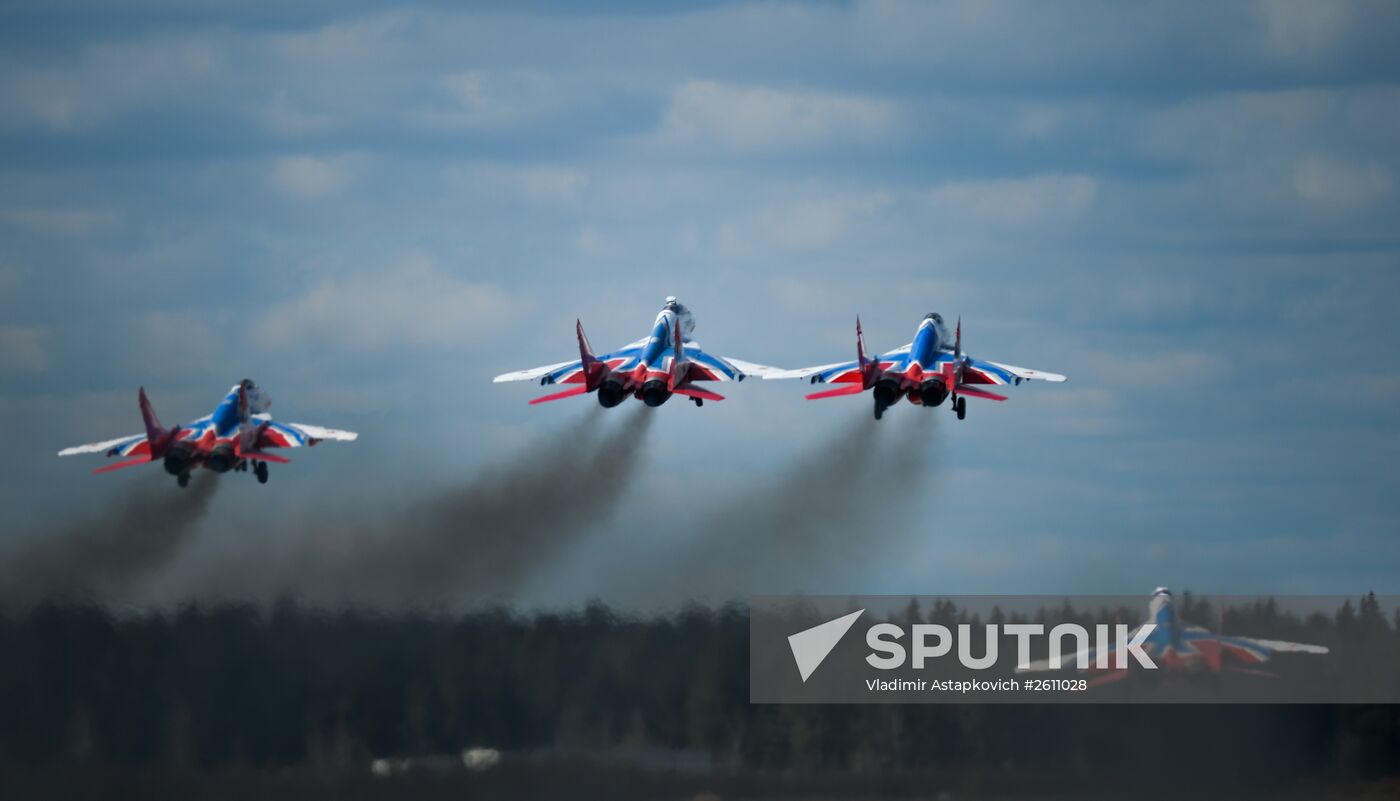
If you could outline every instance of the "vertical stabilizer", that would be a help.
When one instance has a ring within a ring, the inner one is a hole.
[[[178,427],[168,430],[161,425],[145,392],[143,386],[139,391],[139,405],[145,426],[152,459],[161,458],[178,432]]]
[[[672,333],[673,356],[670,381],[672,390],[681,384],[685,378],[686,360],[680,321],[677,317]]]
[[[579,346],[581,367],[587,391],[592,391],[600,385],[607,370],[607,366],[598,360],[594,354],[580,320],[576,320],[576,330]]]

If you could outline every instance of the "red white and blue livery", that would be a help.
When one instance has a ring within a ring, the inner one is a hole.
[[[1223,607],[1219,612],[1221,616],[1215,632],[1186,622],[1179,617],[1169,587],[1157,587],[1148,605],[1148,621],[1153,627],[1141,641],[1140,648],[1156,666],[1157,675],[1164,677],[1186,674],[1218,675],[1222,673],[1237,673],[1269,677],[1275,676],[1258,668],[1278,653],[1328,654],[1330,650],[1324,646],[1223,634]],[[1119,681],[1129,677],[1131,668],[1108,666],[1122,664],[1132,665],[1132,661],[1101,658],[1100,648],[1089,648],[1063,660],[1062,665],[1088,665],[1085,671],[1096,675],[1089,683],[1095,685]],[[1032,663],[1017,672],[1039,672],[1053,669],[1049,660]],[[1125,642],[1134,642],[1143,626],[1128,631],[1128,639],[1110,647],[1112,655],[1126,647]]]
[[[217,473],[252,470],[260,484],[268,481],[268,462],[287,463],[290,459],[271,453],[267,449],[312,446],[323,440],[354,441],[357,433],[298,423],[283,423],[272,420],[267,412],[271,398],[247,378],[231,388],[212,413],[188,423],[167,429],[161,425],[143,388],[138,392],[139,405],[146,429],[145,433],[67,448],[59,452],[59,456],[89,453],[103,453],[110,457],[124,457],[123,461],[97,468],[94,472],[99,473],[160,461],[182,488],[189,484],[191,470],[202,467]]]
[[[764,378],[807,378],[813,383],[837,384],[842,386],[806,395],[811,400],[873,392],[875,419],[880,419],[885,411],[903,398],[916,405],[936,407],[951,398],[950,407],[960,420],[965,418],[967,396],[1002,402],[1007,396],[984,390],[979,386],[1018,384],[1023,380],[1067,381],[1064,375],[975,359],[962,352],[960,320],[953,336],[949,336],[940,314],[930,313],[923,318],[911,343],[872,359],[867,353],[859,318],[856,322],[857,360],[795,370],[770,371]]]
[[[695,326],[694,316],[674,297],[668,297],[648,336],[610,353],[595,356],[579,321],[576,325],[580,359],[499,375],[493,379],[495,383],[535,380],[542,385],[567,385],[568,389],[531,400],[532,405],[595,392],[599,404],[610,409],[630,396],[653,408],[662,405],[673,395],[686,396],[699,407],[705,400],[720,401],[724,396],[697,386],[697,382],[741,381],[748,376],[778,372],[773,368],[728,357],[708,355],[690,336]]]

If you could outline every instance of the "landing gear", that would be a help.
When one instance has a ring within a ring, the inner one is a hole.
[[[269,474],[268,463],[260,461],[255,463],[254,472],[255,476],[260,484],[266,484],[268,480]]]
[[[693,397],[691,399],[694,404],[698,407],[703,407],[703,398]]]
[[[880,420],[887,407],[876,400],[874,407],[874,417],[876,421]]]
[[[182,472],[177,477],[177,483],[180,488],[184,488],[189,485],[191,477],[188,472]]]
[[[954,402],[953,407],[959,420],[965,419],[966,411],[966,397],[957,397]]]

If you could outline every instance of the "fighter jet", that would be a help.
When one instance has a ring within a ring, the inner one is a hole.
[[[1287,652],[1327,654],[1329,649],[1323,646],[1229,635],[1184,622],[1177,615],[1169,587],[1157,587],[1149,603],[1148,619],[1156,627],[1143,641],[1141,648],[1157,666],[1157,672],[1165,675],[1238,673],[1273,676],[1255,667],[1266,662],[1276,653]],[[1063,659],[1062,666],[1074,667],[1081,658],[1090,666],[1087,670],[1099,674],[1089,683],[1095,685],[1118,681],[1128,677],[1129,668],[1098,668],[1098,649],[1090,648]],[[1021,668],[1016,672],[1038,672],[1051,670],[1049,661],[1045,660]],[[1129,642],[1138,634],[1139,626],[1128,633]],[[1125,646],[1121,642],[1113,651]],[[1116,663],[1110,659],[1105,664]]]
[[[856,322],[857,360],[795,370],[774,370],[764,375],[764,379],[809,378],[811,383],[833,383],[845,386],[805,395],[810,400],[857,394],[873,389],[875,419],[879,420],[885,411],[903,397],[917,405],[935,408],[951,397],[950,407],[961,421],[966,416],[966,396],[1004,402],[1006,396],[979,389],[973,385],[1020,384],[1022,380],[1036,379],[1059,383],[1068,380],[1062,375],[974,359],[962,352],[960,318],[954,336],[949,337],[940,314],[930,312],[920,323],[912,342],[873,359],[868,356],[859,318]]]
[[[168,473],[175,476],[180,487],[188,486],[191,470],[201,467],[220,473],[252,470],[259,483],[268,482],[268,462],[287,463],[290,459],[270,453],[265,449],[313,446],[323,440],[354,441],[357,433],[304,424],[274,422],[266,411],[271,403],[270,397],[250,380],[244,379],[229,391],[212,413],[184,425],[166,429],[161,425],[143,388],[139,392],[139,405],[147,433],[66,448],[58,452],[59,456],[89,453],[104,453],[108,456],[131,457],[123,461],[97,468],[93,473],[103,473],[160,460]]]
[[[580,320],[576,325],[580,359],[495,376],[494,383],[530,380],[538,380],[541,385],[565,384],[573,386],[563,391],[532,399],[529,404],[537,404],[594,392],[601,407],[612,408],[631,396],[651,407],[662,406],[673,394],[688,397],[698,408],[705,400],[720,401],[723,396],[695,385],[701,381],[741,381],[749,375],[767,375],[777,369],[732,358],[713,356],[704,352],[690,336],[695,326],[694,315],[673,296],[667,298],[648,336],[610,353],[594,355]]]

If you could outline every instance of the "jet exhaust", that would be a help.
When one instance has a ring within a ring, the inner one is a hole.
[[[138,483],[135,489],[114,499],[92,517],[74,519],[51,530],[35,531],[24,537],[22,544],[0,555],[0,608],[23,608],[50,599],[119,602],[128,597],[138,584],[168,564],[195,532],[221,482],[210,475],[194,481],[187,492],[172,493],[165,478],[151,474]]]
[[[671,393],[665,381],[658,380],[650,380],[644,384],[641,392],[643,402],[650,407],[658,407],[665,403],[669,398]]]
[[[267,536],[240,541],[237,549],[195,566],[162,589],[173,598],[204,597],[265,601],[289,595],[314,605],[367,605],[389,609],[435,607],[512,600],[532,578],[555,562],[569,545],[612,517],[636,475],[654,413],[637,406],[620,421],[596,411],[543,435],[469,478],[410,500],[395,512],[333,520],[319,519],[303,524],[244,519],[237,524]]]
[[[621,382],[614,380],[608,380],[601,384],[596,393],[599,404],[604,408],[611,408],[616,406],[626,399],[627,393]]]
[[[192,447],[188,443],[177,442],[167,450],[163,460],[163,467],[168,474],[178,476],[189,471],[194,455]]]
[[[876,402],[884,406],[889,406],[897,402],[901,394],[901,392],[898,382],[891,380],[882,380],[876,384],[873,390],[873,396]]]
[[[213,448],[205,460],[205,466],[216,473],[224,473],[231,469],[238,461],[232,443],[222,443]]]
[[[942,404],[949,394],[948,386],[942,381],[925,381],[920,388],[920,395],[923,405],[929,407],[936,407]]]

